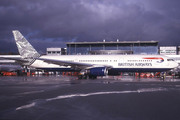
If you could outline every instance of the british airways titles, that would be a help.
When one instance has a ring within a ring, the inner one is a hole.
[[[152,63],[118,63],[118,66],[152,66]]]

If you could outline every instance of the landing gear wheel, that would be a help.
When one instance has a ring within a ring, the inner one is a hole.
[[[97,77],[98,76],[93,76],[89,75],[89,79],[96,79]]]
[[[78,79],[82,79],[82,75],[80,75],[79,74]]]
[[[83,75],[82,78],[83,79],[87,79],[87,75]]]

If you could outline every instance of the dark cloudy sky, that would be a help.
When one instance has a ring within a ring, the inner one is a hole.
[[[116,39],[123,41],[133,40],[133,36],[135,36],[135,40],[139,40],[139,35],[142,41],[148,41],[152,40],[159,41],[159,45],[180,45],[180,0],[0,0],[0,52],[17,52],[16,44],[15,44],[12,32],[12,30],[19,30],[30,42],[40,53],[45,53],[47,47],[66,47],[65,42],[76,41],[102,41],[104,38],[107,41],[116,41]]]

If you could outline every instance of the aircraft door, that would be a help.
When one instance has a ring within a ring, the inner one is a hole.
[[[167,58],[164,62],[165,67],[166,66],[170,66],[171,64],[171,63]]]
[[[119,60],[119,63],[123,63],[124,61],[123,57],[122,59],[121,57]]]
[[[169,62],[168,61],[164,61],[165,66],[169,66]]]
[[[78,62],[80,61],[76,58],[75,57],[74,62]]]

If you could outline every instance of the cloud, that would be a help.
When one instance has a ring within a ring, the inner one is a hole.
[[[1,49],[5,45],[10,46],[9,51],[13,51],[10,48],[14,48],[16,44],[4,44],[8,41],[13,42],[13,36],[11,31],[15,29],[19,30],[29,41],[33,41],[33,46],[39,46],[38,42],[43,44],[47,47],[53,47],[58,42],[63,44],[59,44],[59,47],[65,46],[65,42],[72,40],[81,41],[102,41],[104,38],[107,41],[114,41],[118,39],[123,41],[132,40],[134,35],[137,41],[141,35],[141,40],[153,40],[160,41],[159,45],[160,44],[167,45],[177,45],[180,38],[179,31],[180,33],[180,15],[178,14],[180,9],[178,5],[179,1],[177,0],[172,1],[168,0],[169,1],[160,0],[156,1],[148,0],[102,0],[55,0],[51,1],[47,0],[28,0],[24,1],[20,0],[1,0],[0,3],[0,41],[7,41],[0,45]],[[45,51],[44,48],[39,47],[38,51]],[[2,49],[2,51],[7,52],[7,49]]]

